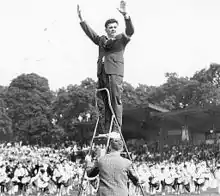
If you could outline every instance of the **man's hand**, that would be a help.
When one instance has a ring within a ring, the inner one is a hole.
[[[117,8],[120,13],[124,16],[127,14],[126,9],[126,2],[123,0],[121,0],[120,4],[120,8]]]
[[[77,3],[77,13],[80,20],[80,21],[84,21],[83,20],[81,12],[80,7]]]

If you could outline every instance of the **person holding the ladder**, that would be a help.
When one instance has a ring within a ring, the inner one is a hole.
[[[129,160],[120,156],[120,155],[123,150],[123,141],[119,138],[112,138],[110,142],[110,153],[105,155],[101,157],[95,162],[91,163],[91,156],[86,156],[87,166],[87,173],[88,177],[93,177],[97,175],[99,175],[100,180],[97,195],[100,196],[127,196],[129,195],[129,191],[128,184],[129,180],[136,186],[138,186],[140,182],[138,177],[132,166],[132,162]]]
[[[99,49],[98,66],[97,74],[98,78],[98,88],[107,88],[109,91],[111,100],[111,104],[115,114],[116,119],[118,123],[119,127],[114,124],[112,131],[120,131],[117,129],[122,127],[122,102],[121,98],[123,89],[124,63],[124,52],[125,48],[134,32],[134,29],[132,24],[131,19],[126,10],[126,2],[122,0],[120,3],[120,9],[117,10],[121,13],[125,20],[125,33],[117,34],[118,22],[116,19],[110,19],[105,22],[105,30],[107,35],[99,36],[86,22],[83,18],[81,12],[79,5],[77,7],[78,16],[80,20],[80,24],[83,30],[88,37],[97,45]],[[108,98],[106,92],[100,92],[103,101],[105,106],[105,128],[104,133],[108,133],[109,128],[111,123],[112,113],[109,107]]]

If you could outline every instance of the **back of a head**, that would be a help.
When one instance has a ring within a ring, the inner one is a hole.
[[[111,149],[115,151],[119,151],[123,150],[123,141],[121,139],[117,138],[112,138],[110,142]]]

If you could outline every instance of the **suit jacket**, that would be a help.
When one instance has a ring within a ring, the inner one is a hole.
[[[127,44],[130,40],[130,36],[132,36],[134,32],[134,29],[130,17],[129,19],[125,19],[126,28],[124,33],[117,35],[115,40],[110,40],[105,36],[100,36],[84,21],[80,23],[81,26],[83,30],[86,34],[99,48],[99,54],[97,64],[97,75],[99,76],[101,73],[103,69],[103,64],[104,66],[104,70],[106,74],[113,74],[117,75],[124,76],[124,51]]]
[[[128,182],[129,178],[136,186],[138,182],[138,179],[134,172],[132,168],[131,161],[122,157],[121,157],[119,152],[113,152],[105,155],[98,160],[94,165],[95,166],[88,165],[87,174],[89,177],[93,177],[99,174],[100,181],[97,196],[128,196]]]

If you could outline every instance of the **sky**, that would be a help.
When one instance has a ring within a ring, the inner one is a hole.
[[[98,47],[85,35],[80,26],[76,10],[78,4],[80,5],[83,17],[94,30],[100,35],[105,34],[104,25],[105,21],[110,18],[116,18],[120,23],[119,32],[123,32],[125,27],[123,18],[117,10],[120,4],[120,0],[0,0],[0,85],[8,86],[13,79],[22,74],[35,73],[48,79],[51,90],[56,90],[62,87],[66,87],[71,84],[80,84],[81,81],[88,77],[92,78],[96,81],[96,65],[98,53]],[[135,28],[135,32],[126,48],[125,55],[125,75],[124,80],[135,86],[139,84],[155,85],[157,86],[162,84],[166,81],[165,72],[175,72],[180,76],[191,76],[197,71],[209,67],[210,63],[220,63],[220,0],[127,0],[127,8],[133,22]]]

